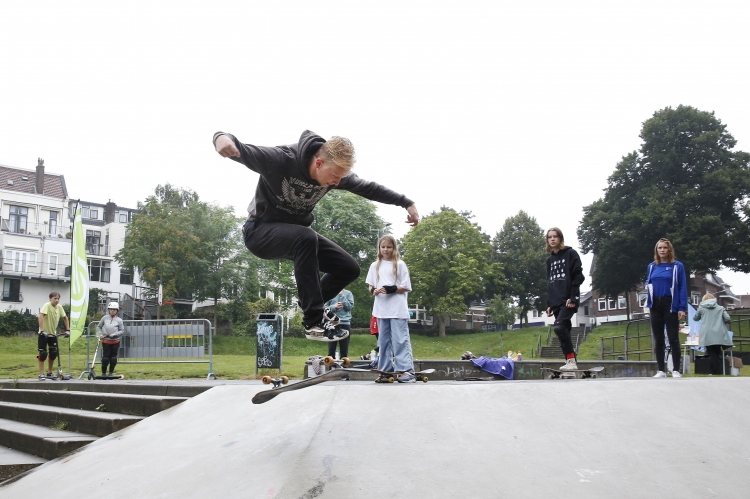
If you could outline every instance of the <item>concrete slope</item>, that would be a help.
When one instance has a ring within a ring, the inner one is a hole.
[[[108,499],[140,497],[304,498],[365,497],[371,498],[536,497],[572,498],[697,497],[747,498],[750,460],[749,401],[750,378],[709,378],[558,380],[477,383],[437,382],[402,385],[379,385],[363,382],[331,382],[281,395],[264,405],[253,405],[249,399],[264,386],[220,386],[37,469],[0,488],[0,497],[25,498],[38,493],[40,484],[55,483],[55,498],[100,496],[104,481]],[[97,474],[102,462],[116,464],[117,473]]]

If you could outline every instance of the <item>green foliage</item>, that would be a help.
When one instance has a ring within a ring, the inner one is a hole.
[[[494,257],[503,269],[503,275],[507,283],[507,287],[504,296],[512,296],[517,299],[518,309],[517,313],[521,318],[521,324],[525,318],[528,326],[527,312],[535,308],[540,311],[544,308],[544,300],[547,285],[546,266],[545,235],[535,218],[520,210],[517,215],[507,218],[502,229],[497,233],[493,241]],[[512,324],[514,320],[504,324]]]
[[[595,256],[593,284],[601,293],[613,296],[633,289],[644,280],[646,266],[653,258],[654,246],[661,236],[670,239],[675,247],[676,257],[685,264],[688,274],[695,271],[716,271],[722,266],[744,272],[750,271],[750,242],[748,220],[750,209],[747,199],[750,194],[750,154],[731,150],[737,142],[713,114],[682,105],[674,109],[668,107],[658,111],[644,123],[640,135],[643,140],[642,148],[623,157],[610,177],[604,197],[585,207],[578,235],[584,253],[594,252]]]
[[[37,332],[39,328],[38,325],[38,316],[32,315],[24,315],[15,310],[8,310],[0,313],[0,336],[12,336],[20,334],[22,332],[30,331]]]
[[[377,249],[378,231],[386,227],[386,223],[376,213],[376,207],[374,203],[364,198],[345,191],[331,190],[316,206],[314,211],[315,219],[311,227],[322,235],[340,246],[356,260],[362,269],[360,277],[347,287],[354,297],[354,306],[352,312],[352,326],[362,326],[369,325],[373,303],[373,297],[368,291],[365,280],[370,263],[377,257]]]
[[[445,336],[445,323],[452,314],[462,314],[471,300],[478,298],[484,291],[484,286],[492,276],[497,274],[498,266],[490,262],[491,246],[480,230],[478,226],[470,221],[471,213],[461,213],[443,206],[439,212],[434,212],[425,218],[404,237],[402,245],[404,260],[408,265],[413,289],[409,296],[410,302],[424,305],[438,321],[441,336]]]
[[[124,246],[114,258],[127,269],[138,269],[144,282],[151,287],[157,288],[159,279],[162,283],[164,300],[168,301],[179,293],[192,293],[198,300],[233,296],[241,292],[241,285],[245,283],[243,271],[247,266],[243,258],[246,252],[240,252],[239,218],[234,217],[232,208],[224,208],[200,201],[197,194],[189,190],[177,189],[168,184],[156,186],[154,195],[148,197],[144,203],[139,203],[139,211],[130,223]]]
[[[89,316],[93,316],[98,313],[98,304],[100,299],[108,297],[108,291],[97,288],[90,288],[89,291],[88,303],[87,314]]]
[[[511,298],[504,298],[497,296],[491,300],[486,312],[491,321],[501,326],[511,325],[515,322],[515,318],[521,314],[521,309],[515,306]]]

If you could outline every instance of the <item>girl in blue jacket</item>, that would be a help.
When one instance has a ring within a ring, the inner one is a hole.
[[[680,377],[681,356],[679,339],[678,335],[679,323],[686,315],[687,307],[687,280],[683,264],[675,259],[673,246],[669,240],[662,238],[656,243],[654,255],[655,261],[648,265],[645,284],[648,291],[648,299],[647,306],[650,310],[651,331],[654,339],[656,360],[658,367],[657,378],[666,377],[665,358],[665,343],[664,330],[666,325],[673,362],[672,377]]]

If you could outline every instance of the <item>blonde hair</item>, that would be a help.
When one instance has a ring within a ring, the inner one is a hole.
[[[657,249],[660,243],[666,243],[668,247],[668,251],[666,259],[668,263],[674,263],[675,259],[674,250],[672,243],[666,238],[661,238],[656,244],[654,250],[654,257],[656,264],[665,263],[660,260]]]
[[[703,301],[715,298],[713,294],[709,293],[707,293],[703,296],[702,301]]]
[[[331,161],[346,171],[350,171],[356,161],[356,156],[353,144],[349,139],[337,136],[333,136],[319,148],[318,155]]]
[[[553,227],[548,229],[545,235],[545,246],[546,252],[551,253],[552,249],[548,242],[547,238],[548,238],[550,232],[555,231],[560,239],[560,243],[557,249],[559,251],[565,249],[566,247],[564,243],[564,237],[562,232],[558,227]]]
[[[378,241],[378,248],[376,266],[375,268],[376,272],[376,286],[379,279],[379,269],[381,261],[383,257],[380,251],[380,247],[382,242],[386,241],[390,242],[393,247],[393,250],[390,261],[393,263],[393,272],[394,282],[397,282],[397,273],[399,257],[398,251],[398,247],[395,239],[393,236],[386,234],[381,237]]]

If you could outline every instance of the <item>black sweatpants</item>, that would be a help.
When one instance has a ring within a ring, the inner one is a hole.
[[[563,305],[551,309],[555,319],[553,328],[556,335],[558,336],[562,350],[567,359],[570,354],[575,354],[571,337],[572,323],[570,319],[576,314],[578,308],[568,308]]]
[[[722,345],[710,345],[705,347],[707,352],[709,356],[709,361],[710,373],[714,375],[723,374],[722,361],[723,363],[723,349]]]
[[[338,344],[340,358],[348,357],[348,350],[349,346],[350,336],[348,336],[341,340],[328,343],[328,355],[335,358],[335,352]],[[339,324],[339,329],[345,330],[350,332],[351,328],[350,324]]]
[[[248,220],[243,227],[244,243],[253,255],[266,260],[286,259],[294,261],[294,273],[298,291],[299,304],[303,311],[303,324],[308,325],[316,324],[322,321],[325,302],[333,298],[350,283],[357,279],[360,273],[360,268],[356,260],[340,247],[308,227],[288,223],[252,221]],[[325,273],[321,278],[320,272]]]
[[[654,297],[650,312],[650,320],[652,335],[654,341],[656,361],[659,371],[666,372],[665,363],[665,352],[666,348],[664,330],[666,325],[667,336],[669,340],[673,363],[673,369],[679,372],[681,371],[681,351],[678,333],[679,327],[678,313],[671,311],[672,299],[671,295],[662,297]]]
[[[102,375],[105,376],[108,366],[111,374],[114,370],[117,363],[117,356],[120,345],[119,343],[115,344],[110,344],[102,343],[102,355],[101,359],[102,365]]]

